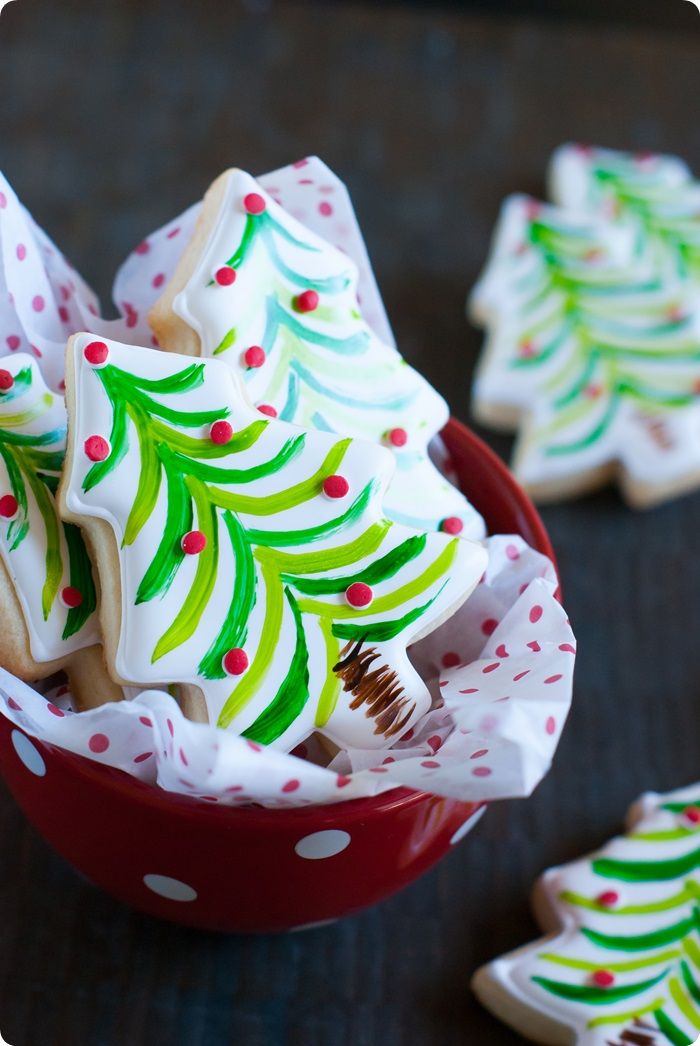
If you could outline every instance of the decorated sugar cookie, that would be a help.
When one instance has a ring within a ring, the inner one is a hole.
[[[693,180],[686,164],[678,158],[648,153],[636,154],[583,146],[567,145],[556,150],[551,162],[550,181],[554,200],[561,204],[601,215],[611,221],[630,226],[641,245],[654,252],[659,266],[676,275],[697,282],[700,278],[700,183]]]
[[[395,341],[377,285],[355,212],[346,187],[340,179],[320,158],[312,156],[258,177],[259,185],[283,208],[306,227],[350,257],[358,267],[358,298],[363,316],[381,339],[394,348]],[[184,250],[191,240],[201,208],[201,203],[197,203],[143,240],[120,267],[114,281],[113,298],[123,317],[123,332],[121,339],[130,344],[151,344],[152,333],[147,321],[148,314],[172,276]],[[101,333],[119,339],[116,325],[111,332],[103,328]]]
[[[82,707],[93,703],[93,690],[89,677],[93,665],[100,663],[95,587],[88,557],[78,528],[59,520],[55,500],[65,449],[66,417],[63,399],[46,388],[34,358],[19,353],[4,361],[0,373],[0,663],[26,680],[46,677],[66,666],[70,670],[76,696]],[[108,685],[98,695],[103,700],[112,698],[114,689]]]
[[[390,347],[383,343],[363,319],[357,301],[357,269],[350,259],[290,217],[248,174],[234,169],[221,176],[208,192],[194,237],[164,295],[151,313],[151,321],[161,347],[190,355],[221,358],[245,381],[249,398],[263,411],[303,426],[383,444],[394,452],[397,467],[384,504],[389,517],[416,527],[462,533],[474,514],[462,494],[441,476],[428,457],[427,444],[449,418],[445,400]]]
[[[239,376],[221,360],[187,361],[184,357],[78,336],[72,340],[66,361],[70,443],[61,491],[62,512],[85,526],[95,547],[102,586],[113,597],[101,603],[108,662],[119,682],[181,684],[189,714],[243,734],[250,740],[290,749],[316,729],[341,746],[380,747],[390,744],[431,706],[430,695],[406,656],[406,645],[434,629],[473,590],[487,563],[483,546],[442,533],[419,533],[385,519],[379,506],[392,472],[390,452],[337,435],[290,426],[257,410],[247,402]]]
[[[629,834],[615,839],[590,857],[547,872],[538,883],[535,898],[536,915],[549,936],[479,969],[472,985],[481,1001],[499,1017],[536,1043],[588,1046],[688,1046],[698,1040],[700,1026],[700,784],[687,789],[664,796],[649,794],[632,809]]]
[[[487,325],[487,339],[474,386],[474,411],[484,422],[519,430],[513,469],[528,491],[541,501],[575,494],[617,479],[630,504],[647,506],[700,484],[700,311],[691,286],[660,269],[655,253],[629,228],[543,204],[523,196],[513,196],[504,204],[488,265],[472,296],[473,318]]]

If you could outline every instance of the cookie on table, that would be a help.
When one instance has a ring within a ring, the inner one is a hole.
[[[191,242],[150,318],[159,345],[167,350],[205,358],[221,358],[244,380],[250,400],[263,412],[300,425],[345,436],[364,438],[393,450],[398,466],[384,501],[388,517],[411,526],[483,536],[483,525],[460,491],[442,477],[429,458],[427,444],[448,421],[448,407],[440,395],[365,323],[357,302],[357,268],[350,258],[290,217],[245,171],[231,170],[224,173],[209,189]]]
[[[700,485],[700,313],[697,295],[688,283],[661,271],[655,251],[640,241],[631,228],[612,224],[598,217],[554,207],[518,194],[506,200],[500,216],[489,261],[470,299],[473,320],[486,326],[486,339],[473,388],[474,412],[484,423],[519,432],[512,467],[523,486],[538,502],[561,500],[616,480],[631,506],[649,506]]]
[[[586,858],[546,872],[535,887],[534,907],[539,924],[548,936],[499,959],[477,971],[472,985],[481,1002],[502,1020],[533,1041],[556,1046],[687,1046],[698,1041],[700,1028],[700,784],[666,795],[646,794],[630,811],[628,832]]]
[[[392,473],[393,456],[382,448],[322,431],[301,429],[259,412],[246,399],[242,382],[229,365],[98,340],[84,333],[69,342],[66,372],[69,444],[59,498],[63,517],[80,523],[89,536],[105,594],[101,609],[107,663],[115,682],[134,685],[177,684],[186,715],[234,730],[251,740],[290,750],[315,730],[341,747],[384,748],[404,733],[431,705],[431,696],[407,657],[406,646],[432,631],[468,597],[485,569],[487,555],[482,545],[439,532],[421,533],[386,519],[380,505]]]
[[[103,674],[96,606],[96,592],[90,563],[79,529],[59,519],[55,498],[65,451],[66,415],[62,397],[47,390],[35,359],[20,352],[3,361],[0,370],[0,664],[27,682],[47,677],[64,668],[68,672],[77,703],[83,708],[121,698],[121,691],[106,679],[100,684],[93,680],[93,673]]]

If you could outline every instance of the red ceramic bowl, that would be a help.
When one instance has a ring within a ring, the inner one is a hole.
[[[27,737],[0,714],[0,771],[20,807],[47,842],[90,880],[125,903],[150,914],[200,928],[244,932],[266,932],[305,927],[346,915],[379,901],[413,881],[442,857],[473,825],[484,806],[445,799],[401,788],[378,797],[286,811],[226,808],[159,790],[120,772]],[[452,419],[443,434],[464,489],[492,532],[519,533],[534,547],[552,557],[550,543],[536,511],[501,461],[468,429]]]

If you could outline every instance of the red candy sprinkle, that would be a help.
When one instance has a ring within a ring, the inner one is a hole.
[[[243,201],[245,211],[249,214],[256,215],[263,213],[266,209],[266,203],[263,197],[259,194],[254,192],[246,195]]]
[[[257,408],[259,412],[274,418],[277,417],[278,412],[274,406],[267,404],[260,404]]]
[[[323,492],[328,498],[335,499],[343,498],[349,493],[349,484],[346,478],[341,475],[336,474],[326,477],[323,481]]]
[[[85,440],[84,447],[85,453],[89,460],[96,462],[105,460],[108,456],[110,452],[110,444],[105,438],[99,435],[91,435]]]
[[[440,530],[451,535],[456,535],[462,533],[464,524],[462,520],[458,517],[454,516],[444,518],[440,524]]]
[[[390,444],[395,447],[402,447],[408,442],[408,434],[404,428],[397,427],[387,431],[386,438]]]
[[[685,819],[694,824],[700,824],[700,809],[695,806],[687,806],[683,812]]]
[[[10,371],[4,369],[0,369],[0,391],[5,392],[12,388],[14,384],[14,378]]]
[[[222,663],[225,671],[230,675],[240,675],[244,673],[248,667],[249,663],[249,658],[245,651],[241,648],[233,648],[224,655]]]
[[[17,514],[18,508],[18,503],[15,497],[9,493],[0,497],[0,517],[7,519],[11,519]]]
[[[345,593],[347,604],[356,609],[363,608],[369,606],[373,598],[373,593],[370,586],[361,582],[355,582],[349,586]]]
[[[601,892],[596,899],[597,903],[602,906],[607,908],[612,907],[618,903],[619,899],[619,894],[613,890]]]
[[[106,363],[109,355],[108,345],[101,341],[92,341],[84,348],[84,357],[87,362],[94,366],[100,366]]]
[[[262,367],[265,362],[266,356],[265,350],[260,345],[254,345],[245,350],[244,356],[244,360],[247,367],[252,368],[257,368]]]
[[[235,282],[236,278],[236,270],[228,266],[221,266],[216,272],[214,278],[216,283],[221,286],[229,286]]]
[[[188,555],[195,555],[201,553],[207,545],[207,539],[203,532],[197,530],[193,530],[184,535],[181,542],[181,546],[184,553]]]
[[[5,520],[9,520],[16,516],[19,506],[17,503],[17,498],[11,494],[4,494],[0,499],[0,516]]]
[[[69,609],[78,607],[82,604],[83,596],[80,590],[72,586],[65,586],[61,593],[61,600],[65,606],[69,608]]]
[[[221,420],[213,423],[210,429],[210,438],[213,443],[217,445],[224,445],[229,442],[233,434],[233,428],[230,423],[224,420]]]
[[[301,293],[294,298],[294,308],[299,312],[305,313],[314,311],[318,307],[319,301],[319,296],[317,292],[313,290],[308,290]]]
[[[605,988],[611,987],[615,982],[615,977],[613,973],[608,970],[600,969],[593,972],[591,979],[592,983],[598,987]]]

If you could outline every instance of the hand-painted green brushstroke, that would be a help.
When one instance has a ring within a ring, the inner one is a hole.
[[[609,858],[597,858],[591,863],[594,873],[603,877],[629,882],[652,882],[684,878],[700,868],[700,847],[684,855],[660,861],[632,861]]]
[[[291,663],[286,676],[272,701],[249,728],[243,731],[243,736],[251,740],[264,744],[270,744],[283,734],[301,713],[309,698],[309,674],[307,645],[300,610],[290,590],[285,588],[284,593],[291,609],[294,621],[296,640]]]
[[[625,952],[649,950],[664,947],[669,944],[680,941],[694,930],[700,929],[700,918],[695,910],[692,916],[670,926],[643,934],[627,935],[608,935],[585,927],[581,927],[582,934],[599,947]]]
[[[156,644],[152,657],[153,663],[183,644],[194,634],[211,597],[215,585],[218,560],[218,521],[216,512],[209,500],[206,488],[201,482],[193,477],[187,477],[186,486],[196,511],[198,528],[206,537],[206,545],[197,557],[197,565],[194,579],[182,606],[172,623]]]
[[[665,970],[655,977],[644,981],[604,988],[586,984],[574,984],[561,982],[538,976],[532,976],[533,982],[552,994],[569,1001],[584,1003],[592,1005],[607,1005],[635,997],[652,988],[666,978],[669,971]]]
[[[158,595],[164,595],[168,590],[184,558],[181,543],[182,536],[192,529],[193,509],[180,475],[170,465],[170,460],[162,448],[160,452],[166,479],[167,501],[167,511],[163,535],[152,561],[139,585],[135,600],[136,604],[148,602]]]
[[[353,575],[315,579],[304,578],[289,574],[282,574],[282,581],[292,585],[299,592],[314,596],[344,592],[352,583],[361,582],[371,585],[376,585],[394,576],[405,566],[424,551],[428,535],[422,534],[413,536],[386,554]]]
[[[244,530],[236,516],[229,512],[223,512],[222,517],[230,539],[235,571],[232,597],[222,628],[215,640],[199,664],[198,673],[208,679],[222,679],[227,676],[222,663],[225,655],[230,649],[242,646],[246,639],[248,620],[255,604],[257,579],[253,557]]]
[[[78,633],[96,609],[96,593],[91,564],[79,528],[69,523],[62,524],[68,553],[69,584],[81,593],[82,600],[79,606],[68,609],[62,637],[65,640]]]

